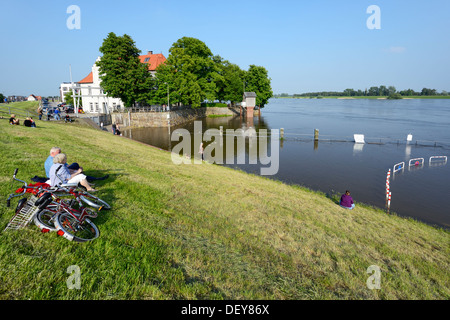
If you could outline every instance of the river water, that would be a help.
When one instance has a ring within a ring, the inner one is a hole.
[[[169,139],[179,129],[185,129],[192,134],[192,154],[196,156],[199,146],[194,143],[194,134],[201,122],[201,132],[214,128],[223,128],[224,138],[220,144],[226,154],[226,129],[253,128],[259,133],[264,129],[270,133],[271,129],[284,129],[284,140],[267,138],[267,160],[272,154],[272,162],[276,161],[274,150],[279,151],[277,173],[266,177],[280,180],[286,183],[300,185],[332,195],[339,195],[349,189],[356,203],[364,203],[383,208],[386,203],[386,174],[397,163],[405,162],[404,170],[391,174],[390,189],[392,195],[390,212],[446,228],[450,228],[450,165],[439,159],[428,160],[433,156],[450,156],[450,100],[440,99],[383,100],[355,99],[271,99],[260,115],[250,122],[239,117],[207,118],[196,124],[192,122],[177,127],[165,128],[142,128],[123,131],[125,136],[170,151],[178,143]],[[240,149],[234,148],[231,161],[226,165],[259,175],[261,168],[273,165],[268,163],[249,164],[249,141],[245,147],[246,161],[242,165],[237,159]],[[366,144],[355,144],[353,134],[363,134]],[[319,142],[314,142],[314,129],[319,129]],[[409,166],[409,159],[422,158],[416,166],[416,160]],[[412,142],[407,142],[408,134],[412,134]],[[206,147],[209,143],[204,135],[203,140]],[[225,154],[224,159],[229,160]]]

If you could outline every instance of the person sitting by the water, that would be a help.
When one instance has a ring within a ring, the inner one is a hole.
[[[348,190],[346,190],[345,194],[342,195],[340,201],[340,206],[347,209],[352,210],[355,206],[355,205],[351,196],[350,195],[350,191]]]
[[[66,155],[63,153],[58,153],[53,159],[53,164],[50,169],[50,174],[49,172],[50,179],[49,183],[52,187],[57,186],[61,184],[80,184],[85,187],[87,191],[97,191],[91,187],[87,180],[87,178],[82,172],[82,167],[71,173],[66,165],[67,159]]]
[[[20,124],[19,119],[17,119],[15,118],[15,114],[11,114],[11,116],[9,120],[9,124],[14,125],[18,125]]]

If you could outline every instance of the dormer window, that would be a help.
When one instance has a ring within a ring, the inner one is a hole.
[[[144,62],[149,62],[150,58],[148,57],[146,58],[145,58]]]

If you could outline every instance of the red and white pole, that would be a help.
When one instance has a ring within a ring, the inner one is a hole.
[[[389,192],[388,201],[387,208],[387,212],[389,215],[390,210],[391,196],[391,192]]]
[[[391,170],[390,168],[387,174],[386,183],[386,207],[388,203],[388,201],[390,190],[390,180]]]

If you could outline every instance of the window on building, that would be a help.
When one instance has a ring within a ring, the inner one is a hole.
[[[117,110],[117,103],[113,102],[113,109],[114,111]]]
[[[90,112],[93,112],[94,111],[93,107],[93,103],[91,101],[90,104]]]
[[[99,110],[99,106],[97,102],[95,104],[95,112],[97,112],[98,114]]]
[[[150,58],[148,57],[146,58],[145,58],[144,62],[149,62]]]
[[[88,95],[91,95],[92,94],[92,90],[90,86],[88,88]]]

